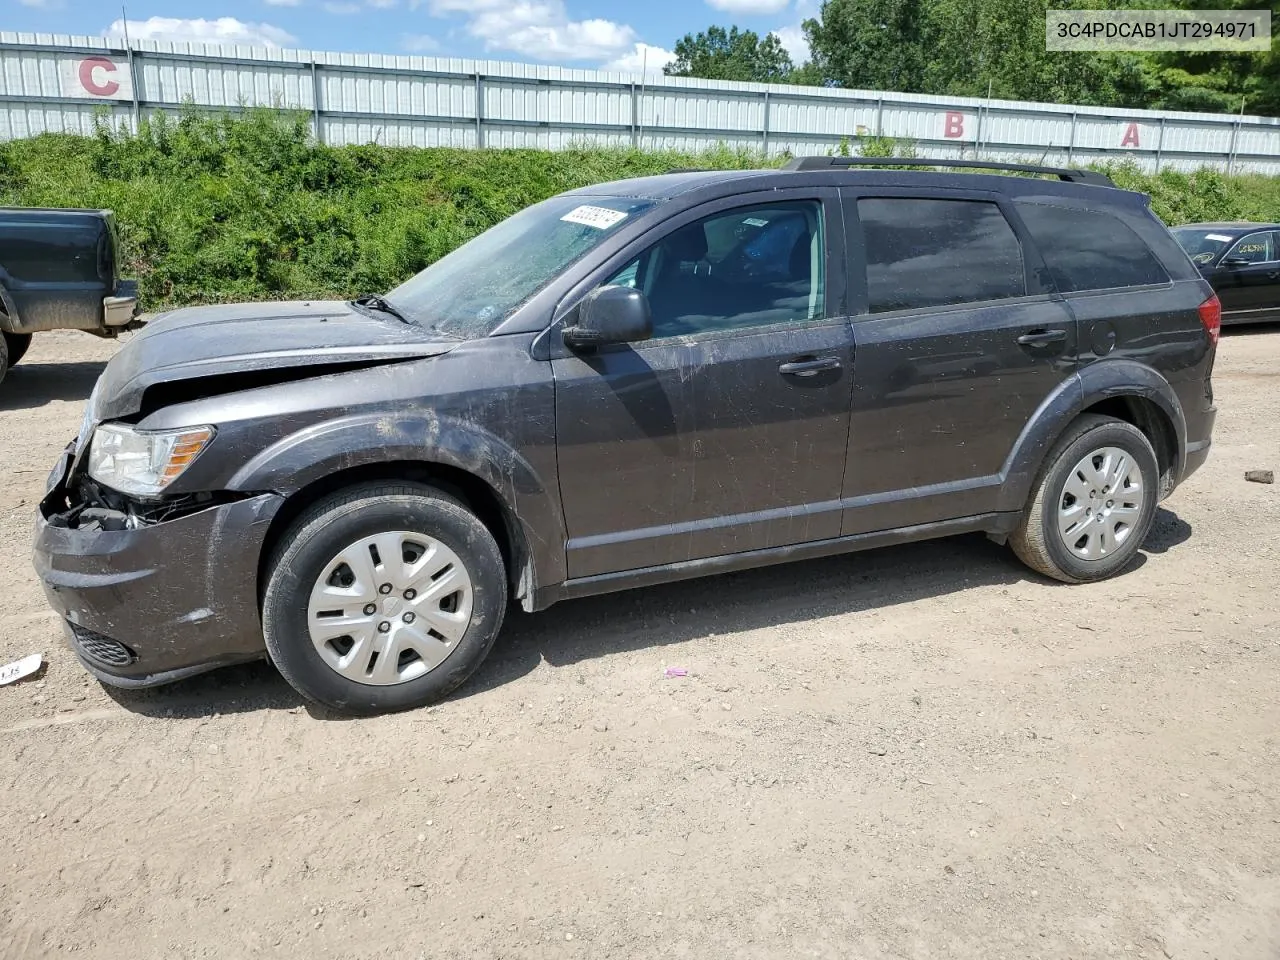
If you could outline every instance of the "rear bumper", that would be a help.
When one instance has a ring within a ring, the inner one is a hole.
[[[258,560],[268,526],[283,499],[271,493],[209,508],[171,520],[126,530],[74,529],[61,524],[55,507],[72,460],[68,450],[50,477],[49,491],[37,516],[34,564],[51,606],[66,623],[69,643],[87,669],[104,681],[121,686],[147,686],[166,682],[226,664],[259,658],[265,654],[257,600]]]
[[[1197,471],[1207,460],[1212,443],[1211,439],[1206,439],[1197,443],[1188,443],[1183,471],[1179,482],[1184,481]]]
[[[28,291],[15,302],[12,298],[6,302],[7,313],[0,312],[0,331],[16,334],[28,334],[66,329],[113,334],[137,324],[139,312],[136,281],[119,280],[113,295],[98,298],[98,291],[72,291],[51,290],[35,293]]]
[[[112,328],[122,327],[130,324],[138,314],[137,283],[131,280],[118,280],[116,287],[116,295],[103,298],[103,323],[105,327]]]
[[[112,328],[124,326],[130,323],[136,315],[138,302],[136,297],[113,296],[104,298],[103,307],[104,326]]]
[[[1184,416],[1186,420],[1186,443],[1181,475],[1176,479],[1179,484],[1185,481],[1207,461],[1212,443],[1212,434],[1216,419],[1217,408],[1204,392],[1206,388],[1202,388],[1201,393],[1197,398],[1199,408],[1188,409],[1184,406]]]
[[[1211,351],[1203,361],[1188,373],[1187,377],[1171,381],[1184,420],[1184,433],[1181,438],[1182,458],[1180,469],[1173,478],[1173,488],[1185,481],[1204,465],[1209,455],[1217,413],[1212,386],[1212,370],[1216,353]]]

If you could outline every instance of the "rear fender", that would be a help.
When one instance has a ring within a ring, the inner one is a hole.
[[[1002,469],[1003,480],[998,508],[1002,511],[1023,511],[1049,451],[1071,422],[1088,408],[1110,398],[1139,397],[1152,401],[1167,417],[1173,427],[1176,443],[1172,477],[1181,477],[1185,460],[1187,436],[1185,416],[1174,389],[1163,376],[1152,368],[1132,360],[1119,358],[1112,360],[1104,359],[1085,366],[1065,381],[1040,406],[1024,428]]]

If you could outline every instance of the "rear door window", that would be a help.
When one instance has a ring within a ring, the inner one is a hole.
[[[857,206],[864,242],[869,312],[874,313],[1007,299],[1026,295],[1025,273],[1020,242],[996,203],[985,201],[896,197],[858,199]]]
[[[1101,211],[1076,209],[1047,203],[1016,201],[1015,207],[1045,262],[1047,270],[1059,291],[1063,293],[1169,283],[1169,276],[1143,240],[1119,218]]]

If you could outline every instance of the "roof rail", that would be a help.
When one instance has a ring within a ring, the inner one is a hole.
[[[1063,181],[1114,187],[1113,181],[1104,174],[1089,170],[978,160],[962,160],[919,158],[889,158],[812,156],[793,158],[782,169],[794,171],[814,171],[841,167],[918,166],[996,170],[1055,175]]]

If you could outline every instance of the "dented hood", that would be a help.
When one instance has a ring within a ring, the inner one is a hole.
[[[108,363],[95,390],[93,416],[94,421],[127,416],[140,410],[145,390],[158,384],[226,375],[302,369],[311,366],[359,365],[434,356],[447,352],[460,342],[390,316],[368,316],[343,301],[326,302],[277,302],[185,308],[160,316],[132,338]]]

